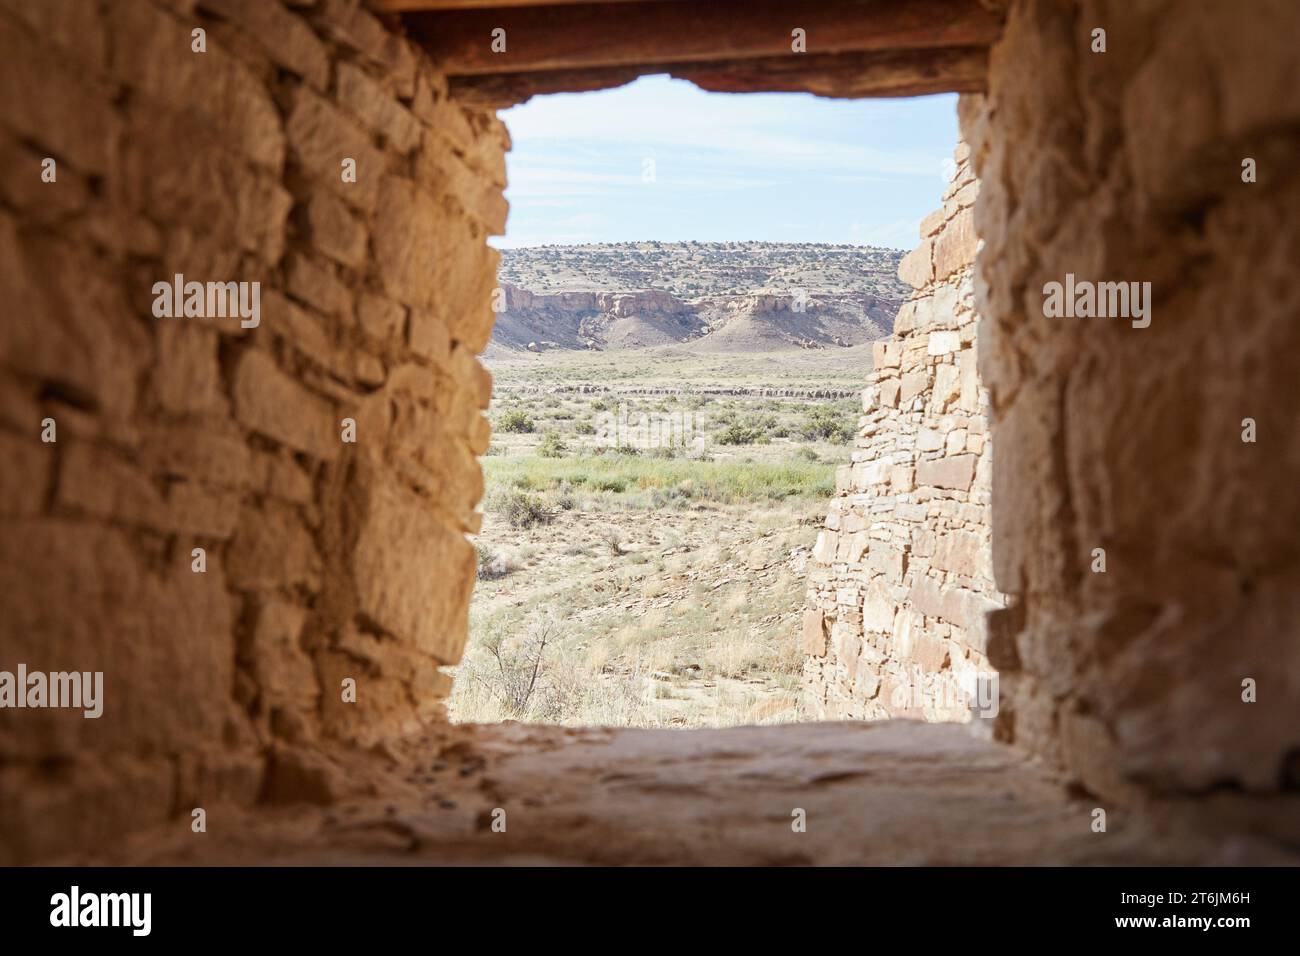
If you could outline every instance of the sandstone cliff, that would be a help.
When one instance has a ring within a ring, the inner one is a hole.
[[[873,341],[888,333],[907,292],[895,274],[902,252],[870,247],[759,243],[627,243],[623,244],[505,250],[499,274],[502,293],[492,340],[494,350],[595,349],[634,348],[685,342],[706,351],[750,352],[805,347],[844,347]]]

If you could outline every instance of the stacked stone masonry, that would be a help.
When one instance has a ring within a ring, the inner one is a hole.
[[[94,843],[203,806],[303,798],[321,790],[321,741],[367,745],[439,717],[450,680],[438,669],[460,659],[475,561],[465,535],[477,530],[491,379],[476,358],[489,337],[497,255],[484,240],[503,231],[505,130],[494,115],[460,108],[423,54],[352,0],[283,5],[269,0],[123,0],[112,2],[1,0],[0,14],[0,297],[7,309],[0,333],[5,534],[0,539],[0,586],[6,596],[0,669],[103,671],[105,715],[96,721],[69,710],[3,711],[0,724],[0,863]],[[227,318],[155,318],[151,286],[179,274],[192,281],[260,281],[261,319],[255,328]],[[342,702],[343,679],[357,681],[356,704]],[[54,419],[56,442],[42,442],[42,420]],[[206,571],[192,571],[194,548],[205,549]],[[42,182],[44,159],[55,160],[56,180]],[[356,442],[343,441],[344,419],[355,421]],[[205,30],[206,51],[195,51],[193,29]]]
[[[496,117],[456,102],[433,63],[354,0],[0,0],[0,348],[1,668],[105,672],[103,717],[53,709],[0,711],[0,863],[119,845],[124,834],[159,824],[174,833],[195,806],[333,803],[352,786],[379,800],[383,784],[356,761],[428,757],[407,732],[437,721],[466,633],[483,450],[491,379],[475,358],[489,338],[496,255],[485,240],[503,229],[506,133]],[[811,577],[805,633],[809,701],[821,716],[961,718],[960,710],[891,708],[896,682],[923,672],[941,687],[987,665],[1001,677],[996,736],[1062,769],[1089,794],[1201,804],[1239,833],[1294,833],[1293,791],[1300,789],[1300,376],[1300,283],[1298,5],[1290,0],[1050,0],[986,0],[1006,21],[990,54],[985,95],[963,97],[959,178],[902,271],[919,291],[876,358],[854,463],[841,474]],[[1153,283],[1152,324],[1045,318],[1041,289],[1066,277]],[[154,317],[152,286],[179,274],[196,281],[261,282],[261,322]],[[907,759],[944,761],[937,788],[980,759],[966,744],[916,752],[911,729],[895,723],[884,733]],[[945,790],[932,816],[960,838],[992,830]],[[646,787],[653,810],[675,820],[682,810],[664,799],[701,779],[692,760],[670,786]],[[823,755],[804,729],[764,728],[762,747]],[[834,777],[876,780],[847,748]],[[710,834],[722,802],[705,786]],[[666,830],[647,830],[646,844],[674,845]],[[778,759],[773,779],[806,779]],[[1257,442],[1240,441],[1244,419],[1257,422]],[[341,702],[344,679],[357,681],[356,703]],[[901,798],[898,827],[918,826]],[[979,748],[1002,767],[1008,748]]]
[[[1300,260],[1300,65],[1293,40],[1300,32],[1300,4],[1285,0],[1233,4],[1204,0],[1146,0],[1142,2],[1022,0],[1010,4],[1002,38],[992,50],[987,96],[962,98],[958,114],[981,187],[973,221],[982,245],[975,264],[980,374],[989,391],[993,440],[992,511],[994,580],[1010,602],[990,617],[988,657],[1002,675],[998,735],[1068,768],[1089,791],[1114,795],[1222,790],[1270,793],[1300,787],[1300,374],[1300,289],[1294,264]],[[1136,329],[1127,319],[1045,318],[1043,288],[1069,274],[1088,281],[1151,282],[1150,326]],[[1259,429],[1254,443],[1241,440],[1247,418]],[[1106,571],[1094,571],[1097,548],[1105,551]],[[1094,52],[1098,29],[1105,30],[1106,52]]]
[[[1004,604],[993,585],[989,522],[991,449],[987,426],[987,397],[977,375],[972,267],[976,246],[972,219],[977,187],[965,144],[958,146],[956,170],[939,209],[922,221],[920,245],[900,263],[899,275],[917,290],[898,313],[892,338],[876,343],[851,463],[838,470],[836,493],[813,551],[803,629],[805,710],[814,717],[875,719],[897,716],[936,720],[966,720],[994,674],[986,656],[986,612]]]

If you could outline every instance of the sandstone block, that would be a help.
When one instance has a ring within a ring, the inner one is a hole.
[[[156,476],[165,480],[179,479],[233,489],[249,487],[252,479],[251,453],[239,430],[230,422],[222,429],[206,423],[202,427],[190,424],[161,424],[151,426],[144,432],[140,452],[145,467]]]
[[[385,476],[373,473],[365,490],[366,510],[352,562],[362,611],[388,632],[410,641],[445,665],[459,661],[465,637],[463,623],[474,581],[475,553],[459,530],[445,526],[430,503]]]
[[[948,657],[947,644],[931,630],[924,627],[913,625],[908,631],[904,640],[900,641],[898,646],[902,657],[914,663],[925,673],[937,673],[942,670]]]
[[[934,236],[942,227],[946,218],[945,210],[941,207],[927,215],[922,221],[920,225],[920,236],[923,238]]]
[[[946,363],[935,368],[935,386],[930,396],[931,407],[937,412],[944,412],[961,394],[962,372],[955,364]]]
[[[837,551],[837,560],[852,563],[860,560],[868,545],[868,537],[865,531],[860,531],[852,534],[841,535]]]
[[[832,636],[835,644],[836,656],[837,661],[843,666],[851,683],[856,675],[862,644],[860,637],[851,628],[843,626],[843,622],[837,622],[833,630]]]
[[[813,559],[823,564],[829,564],[834,562],[839,536],[835,531],[825,530],[819,531],[813,550]]]
[[[929,372],[925,368],[905,373],[901,380],[899,398],[900,406],[905,406],[914,398],[926,390],[930,384]]]
[[[900,384],[898,379],[890,379],[881,383],[879,387],[880,402],[883,407],[896,408],[898,404],[900,392]]]
[[[180,112],[196,111],[220,131],[224,139],[257,164],[278,174],[283,168],[286,145],[279,112],[264,84],[233,56],[213,43],[202,57],[191,52],[189,28],[152,4],[124,3],[109,7],[113,74],[145,96]]]
[[[945,447],[945,436],[934,428],[923,427],[917,433],[916,445],[917,449],[923,452],[928,451],[937,451]]]
[[[959,363],[960,374],[959,379],[960,387],[958,401],[958,405],[963,411],[975,412],[980,410],[979,382],[978,378],[976,354],[971,350],[967,350],[960,356]]]
[[[332,406],[280,371],[271,357],[263,352],[251,349],[241,357],[234,373],[233,392],[236,419],[243,425],[288,446],[327,461],[333,460],[339,455],[342,445]]]
[[[357,269],[365,260],[367,247],[367,235],[364,225],[353,216],[344,202],[331,193],[315,192],[307,205],[307,225],[313,246],[324,255],[344,266]]]
[[[322,565],[314,540],[293,509],[281,505],[269,504],[260,509],[245,507],[239,515],[239,523],[227,554],[226,572],[233,585],[240,590],[270,590],[300,586],[311,592],[319,590]]]
[[[422,130],[419,122],[410,111],[396,101],[393,95],[354,64],[339,63],[337,69],[337,95],[339,104],[384,138],[386,144],[399,153],[408,154],[419,144]]]
[[[215,330],[202,325],[188,324],[191,320],[181,319],[162,319],[157,328],[158,360],[153,370],[151,380],[154,396],[163,409],[179,415],[225,411],[226,405],[217,354],[219,336]]]
[[[970,532],[951,530],[939,536],[936,549],[932,561],[934,567],[969,577],[976,576],[982,564],[982,551],[985,546],[983,537]]]
[[[975,259],[977,242],[972,211],[968,207],[951,218],[934,242],[934,278],[941,281],[956,272],[972,265]],[[973,182],[957,195],[962,196],[970,189],[972,202],[975,186]]]
[[[380,188],[375,221],[372,232],[376,261],[385,290],[391,298],[418,309],[431,309],[436,290],[449,294],[445,287],[440,287],[437,255],[447,243],[448,217],[429,196],[410,181],[391,176],[385,178]]]
[[[64,451],[56,499],[61,507],[92,516],[167,532],[187,531],[205,537],[228,538],[233,530],[237,502],[227,495],[184,482],[171,486],[166,496],[156,487],[143,469],[105,449],[77,441]]]
[[[417,179],[434,194],[451,198],[490,235],[504,235],[509,206],[503,194],[503,189],[482,171],[470,165],[455,151],[447,148],[446,142],[434,129],[424,132],[423,140],[416,167]]]
[[[226,19],[237,23],[245,35],[264,50],[273,61],[301,77],[318,90],[325,90],[329,79],[329,59],[325,46],[303,19],[286,11],[282,5],[261,0],[202,0],[203,8],[222,14]]]
[[[820,609],[806,608],[803,615],[802,646],[804,654],[815,657],[824,657],[827,649],[827,637],[824,622],[824,614]]]
[[[441,364],[449,359],[452,349],[451,332],[442,321],[431,310],[411,309],[408,327],[408,345],[416,354]]]
[[[357,314],[362,328],[367,335],[382,342],[402,336],[406,320],[406,310],[395,302],[370,293],[363,292],[359,298]]]
[[[369,135],[352,120],[322,97],[305,88],[300,88],[295,93],[286,125],[288,143],[302,168],[353,206],[368,211],[375,208],[386,164],[383,154],[373,146]],[[344,159],[354,159],[356,164],[356,182],[343,182],[342,175]]]
[[[947,355],[961,349],[960,335],[955,331],[946,330],[931,332],[928,337],[927,354],[931,356],[938,356]]]
[[[319,694],[316,674],[310,659],[298,643],[307,617],[305,608],[271,597],[260,603],[251,643],[245,656],[263,694],[271,706],[313,707]]]
[[[976,456],[968,454],[964,454],[921,462],[917,466],[917,484],[966,491],[970,489],[975,474]]]
[[[487,245],[483,231],[468,218],[453,218],[446,229],[439,232],[442,243],[438,256],[437,284],[439,292],[437,303],[438,314],[449,330],[453,341],[461,343],[475,354],[481,353],[489,341],[495,317],[491,307],[491,299],[500,260],[500,253]]]
[[[889,468],[889,481],[892,492],[898,494],[910,492],[915,487],[915,468],[910,465],[896,465]]]
[[[900,262],[898,271],[899,279],[916,289],[923,288],[934,280],[934,271],[931,258],[932,239],[923,239],[918,247],[907,254]]]
[[[901,355],[901,346],[896,342],[887,339],[873,342],[873,369],[898,368]]]
[[[55,449],[31,437],[21,438],[9,432],[0,432],[0,453],[6,465],[0,471],[0,507],[5,515],[33,515],[42,511],[50,473],[55,455]]]
[[[887,633],[893,633],[897,602],[880,584],[873,582],[868,588],[864,598],[863,613],[863,630]]]
[[[256,334],[257,345],[266,336],[275,336],[312,362],[326,370],[333,370],[341,367],[344,355],[336,348],[321,319],[277,292],[268,290],[263,296],[263,321]],[[297,283],[301,285],[307,272],[300,268],[294,272],[299,276]]]
[[[364,55],[367,60],[379,66],[388,66],[395,80],[400,78],[404,85],[413,82],[415,65],[410,53],[399,37],[386,30],[376,17],[355,0],[322,0],[312,11],[313,19],[321,30],[334,41]]]
[[[901,521],[912,522],[923,522],[927,516],[927,510],[925,505],[900,501],[896,503],[893,510],[896,518]]]
[[[0,726],[0,752],[8,758],[35,760],[114,753],[120,762],[130,753],[179,753],[198,741],[219,739],[229,702],[235,656],[231,602],[221,568],[210,566],[207,574],[190,574],[187,561],[164,573],[147,566],[130,532],[78,520],[15,520],[8,535],[0,535],[0,586],[6,596],[5,656],[10,661],[39,661],[42,670],[104,671],[104,713],[100,719],[86,720],[79,711],[40,709],[26,711],[17,734],[11,721]]]
[[[881,574],[885,581],[894,584],[901,584],[905,577],[907,564],[907,556],[906,552],[895,546],[878,543],[873,545],[868,554],[866,563],[870,569]]]
[[[81,172],[104,174],[112,170],[114,150],[120,133],[120,123],[111,105],[111,90],[95,82],[85,71],[76,69],[54,50],[30,39],[8,20],[0,21],[0,48],[6,52],[0,59],[0,90],[4,91],[3,108],[0,112],[3,125],[28,140],[46,145]],[[92,11],[80,11],[77,16],[78,29],[91,39],[99,17]],[[51,121],[51,117],[74,117],[76,122]]]
[[[287,266],[287,292],[300,301],[312,306],[326,314],[345,319],[350,319],[353,311],[351,290],[339,277],[329,263],[303,254],[294,254],[289,258]]]

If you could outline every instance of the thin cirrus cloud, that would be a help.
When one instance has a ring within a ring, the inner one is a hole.
[[[540,97],[502,113],[514,146],[507,160],[511,209],[506,236],[494,242],[501,247],[577,242],[746,240],[856,243],[906,248],[916,244],[916,223],[939,203],[957,134],[954,95],[898,100],[824,100],[804,94],[715,94],[667,77],[648,77],[616,90]]]

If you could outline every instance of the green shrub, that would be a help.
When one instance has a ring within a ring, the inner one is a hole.
[[[786,462],[709,461],[691,457],[666,458],[576,452],[558,460],[529,455],[516,455],[482,459],[489,488],[507,490],[493,492],[489,500],[496,502],[501,494],[531,495],[545,494],[550,508],[552,495],[567,486],[587,494],[598,492],[617,495],[633,508],[652,503],[651,490],[659,490],[665,500],[733,503],[787,500],[791,498],[818,500],[833,496],[835,464],[792,454]],[[495,513],[503,509],[499,506],[489,508]]]
[[[557,431],[552,430],[546,432],[537,450],[537,454],[546,458],[559,458],[564,456],[567,451],[567,446]]]
[[[549,523],[553,519],[535,496],[520,492],[507,492],[499,497],[494,503],[494,510],[498,511],[513,528],[529,528]]]
[[[839,444],[846,444],[853,439],[855,430],[848,420],[834,409],[820,408],[809,413],[799,433],[807,440],[824,440]]]
[[[474,545],[477,555],[477,578],[481,580],[493,580],[506,576],[512,569],[510,563],[502,556],[496,554],[486,545],[480,542]]]
[[[497,427],[499,431],[510,433],[532,433],[535,429],[535,423],[529,415],[520,409],[513,409],[504,413],[498,421]]]
[[[728,445],[745,445],[757,443],[764,436],[757,428],[738,422],[733,422],[720,432],[714,436],[714,441],[719,444]]]

